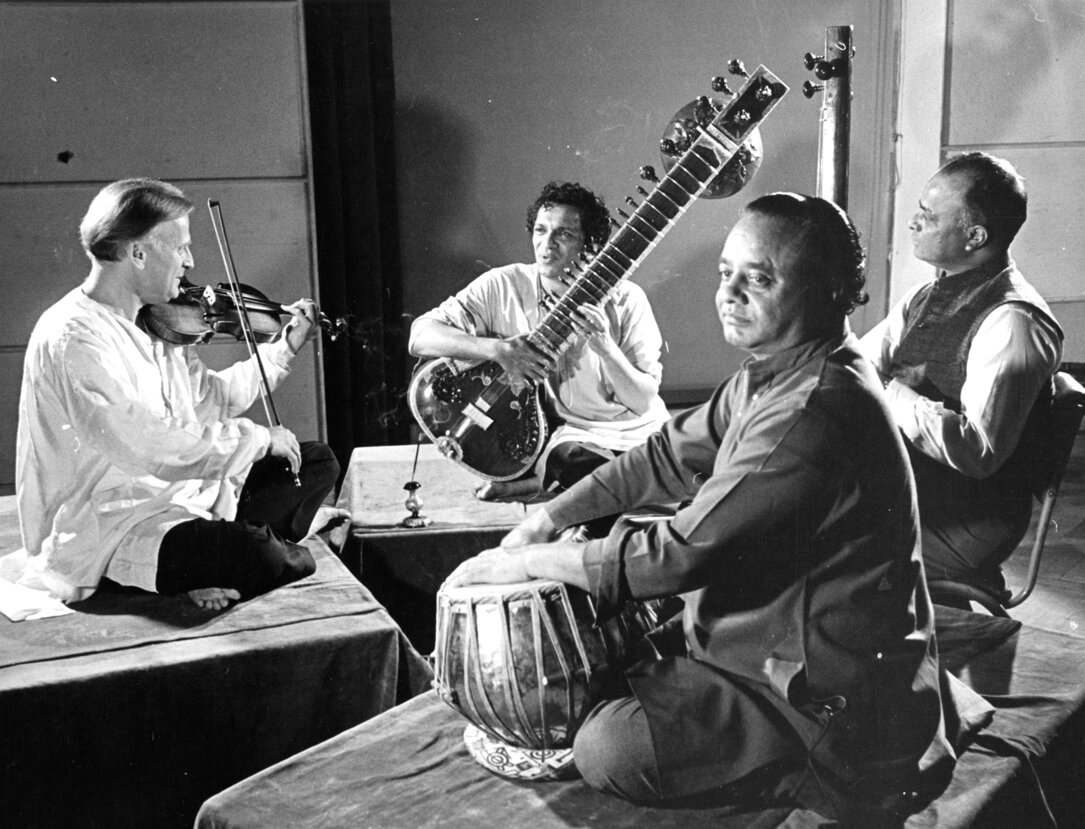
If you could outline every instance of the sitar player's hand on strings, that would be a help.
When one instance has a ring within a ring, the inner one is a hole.
[[[529,343],[527,333],[499,341],[496,346],[495,361],[507,372],[514,383],[523,382],[543,382],[553,369],[553,361]]]
[[[619,347],[611,335],[605,312],[598,306],[591,304],[578,306],[572,322],[578,333],[583,336],[588,347],[601,357],[605,357]]]

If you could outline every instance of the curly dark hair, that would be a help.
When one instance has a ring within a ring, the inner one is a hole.
[[[843,210],[833,203],[821,198],[788,193],[773,193],[754,200],[745,207],[744,212],[757,214],[787,222],[793,230],[800,247],[799,265],[803,283],[818,293],[825,306],[844,317],[870,299],[864,289],[866,256],[855,225]]]
[[[967,225],[983,225],[987,230],[989,237],[997,244],[1008,247],[1027,218],[1027,193],[1024,180],[1010,163],[1005,160],[983,152],[976,151],[955,155],[938,170],[938,176],[958,175],[966,177],[969,183],[964,199],[968,214],[963,218]]]
[[[595,251],[602,247],[610,236],[611,228],[611,217],[603,199],[578,183],[562,183],[551,181],[543,188],[539,197],[528,207],[526,225],[529,234],[533,233],[538,213],[541,209],[558,205],[565,205],[578,209],[587,249]]]

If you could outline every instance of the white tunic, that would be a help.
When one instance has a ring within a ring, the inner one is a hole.
[[[577,339],[561,357],[555,372],[547,382],[556,414],[563,421],[547,448],[569,440],[593,443],[607,450],[625,451],[644,442],[670,418],[662,398],[656,394],[644,414],[632,412],[618,399],[601,358]],[[448,324],[474,336],[511,338],[536,328],[544,314],[540,304],[538,273],[535,264],[512,264],[485,272],[439,306],[420,317]],[[638,284],[623,280],[603,308],[611,335],[633,366],[659,380],[663,370],[659,359],[663,340],[644,290]]]
[[[103,575],[120,583],[155,591],[159,542],[171,526],[194,517],[233,519],[238,494],[252,463],[267,452],[270,430],[240,416],[260,395],[260,375],[254,359],[246,360],[218,373],[205,367],[192,346],[174,346],[155,339],[105,305],[87,298],[78,287],[45,312],[34,328],[25,357],[17,436],[16,487],[22,537],[32,570],[52,592],[68,603],[91,596]],[[292,352],[282,339],[259,347],[270,387],[275,388],[288,373]]]

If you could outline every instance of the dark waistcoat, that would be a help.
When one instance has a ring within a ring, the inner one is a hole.
[[[1063,336],[1045,301],[1011,264],[998,272],[991,266],[940,278],[921,288],[906,309],[904,329],[889,373],[923,395],[960,414],[961,396],[971,344],[983,321],[992,311],[1006,303],[1024,303],[1045,318]],[[1026,471],[1033,467],[1049,427],[1048,420],[1053,384],[1048,382],[1035,400],[1023,403],[1031,406],[1031,414],[1014,453],[993,475],[983,479],[970,478],[910,448],[921,503],[933,502],[947,509],[996,510],[1010,502],[1029,497]],[[1017,401],[1005,401],[1005,405],[1023,405]]]

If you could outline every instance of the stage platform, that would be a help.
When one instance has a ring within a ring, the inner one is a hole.
[[[525,517],[532,505],[519,503],[492,503],[478,501],[472,493],[484,480],[439,454],[434,444],[355,448],[336,505],[352,513],[351,529],[340,555],[347,567],[391,613],[420,653],[430,653],[434,645],[435,597],[440,584],[457,564],[500,542],[501,538]],[[409,494],[404,485],[413,479],[421,485],[415,493],[423,502],[421,513],[430,523],[421,528],[404,527],[402,521],[411,514],[404,504]]]
[[[538,829],[655,827],[661,829],[744,829],[748,827],[806,829],[838,826],[832,817],[782,804],[757,807],[653,808],[635,806],[591,789],[581,780],[535,783],[513,781],[489,772],[469,756],[462,738],[466,721],[430,692],[248,779],[206,801],[197,819],[197,829],[271,829],[370,826],[385,829],[473,829],[478,826],[529,826]],[[909,829],[957,829],[1012,826],[1019,829],[1051,826],[1039,781],[1056,815],[1080,816],[1085,797],[1079,782],[1083,764],[1081,748],[1085,732],[1085,640],[948,608],[940,616],[939,628],[946,665],[996,705],[995,720],[963,754],[946,792],[901,824]]]
[[[190,827],[201,802],[222,788],[389,709],[428,688],[432,672],[382,606],[352,576],[318,535],[305,540],[317,562],[314,575],[218,613],[201,610],[185,597],[168,597],[114,586],[72,606],[75,614],[16,622],[0,617],[0,824],[13,827],[102,829]],[[0,498],[0,555],[20,547],[14,496]]]
[[[759,828],[833,826],[824,816],[780,806],[755,811],[643,809],[593,792],[582,782],[516,783],[487,772],[469,756],[462,740],[465,721],[431,691],[275,766],[208,800],[199,814],[198,829],[289,826],[472,827],[479,825],[531,826],[535,829],[667,827]],[[1078,825],[1085,804],[1085,623],[1085,441],[1078,440],[1064,483],[1034,596],[1011,612],[1024,626],[1005,639],[1006,621],[937,607],[941,652],[947,668],[990,699],[997,709],[993,722],[963,755],[949,787],[939,798],[906,820],[907,829],[1043,828]],[[418,477],[423,484],[454,500],[449,505],[436,498],[423,510],[451,529],[472,523],[457,517],[476,481],[448,462]],[[395,524],[402,516],[403,483],[410,479],[413,447],[394,447],[385,476],[384,513],[355,514],[356,531],[364,531],[365,522]],[[479,505],[482,510],[502,510],[479,523],[488,531],[519,519],[519,505]],[[1024,576],[1031,533],[1006,566],[1008,582],[1016,588]],[[444,473],[458,482],[439,484]]]

